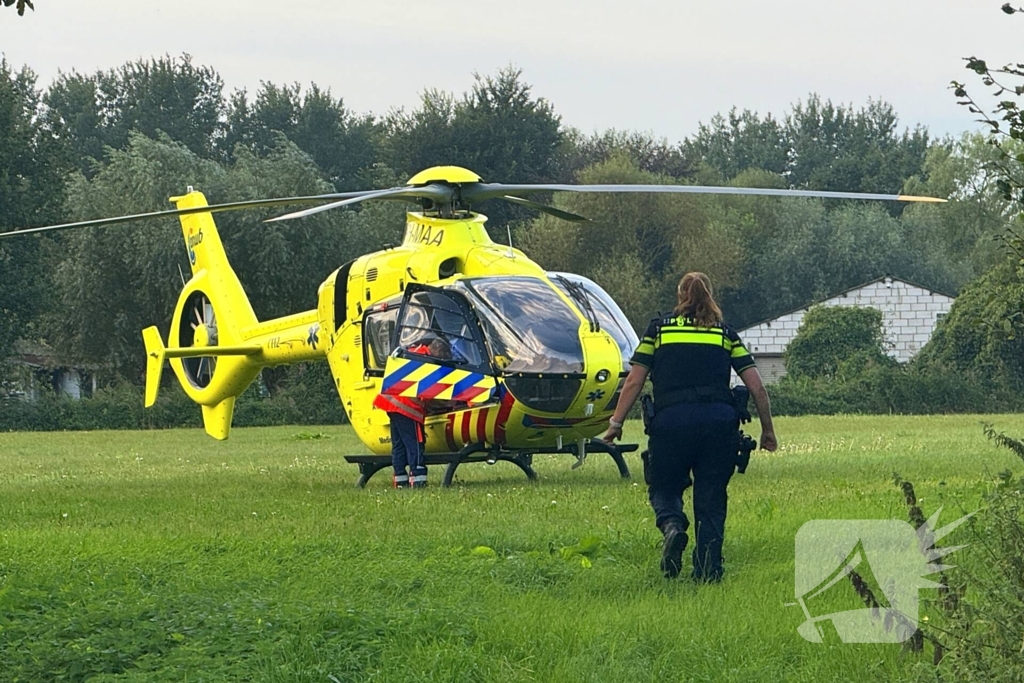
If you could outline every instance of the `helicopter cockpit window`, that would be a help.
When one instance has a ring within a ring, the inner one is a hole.
[[[403,304],[402,313],[398,334],[398,345],[405,353],[421,357],[430,362],[457,366],[469,370],[490,373],[490,362],[476,331],[475,322],[468,317],[465,309],[454,300],[452,294],[435,290],[412,291]]]
[[[547,274],[556,286],[568,297],[574,300],[581,297],[585,298],[584,306],[589,305],[595,314],[601,328],[613,337],[620,349],[624,363],[628,363],[640,341],[632,326],[616,302],[598,285],[590,279],[576,274],[551,272]]]
[[[579,337],[580,319],[558,294],[544,281],[534,277],[510,276],[466,279],[454,286],[466,291],[483,326],[494,355],[495,364],[507,373],[576,373],[584,371],[583,352]]]
[[[396,324],[399,311],[398,305],[381,310],[368,312],[364,318],[363,330],[364,357],[366,370],[376,372],[383,373],[387,359],[391,351],[391,341]]]

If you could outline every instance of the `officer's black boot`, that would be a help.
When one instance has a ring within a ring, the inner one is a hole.
[[[672,519],[663,523],[660,527],[664,536],[664,546],[660,566],[665,578],[674,578],[679,575],[682,565],[682,555],[688,543],[686,528],[681,520]]]

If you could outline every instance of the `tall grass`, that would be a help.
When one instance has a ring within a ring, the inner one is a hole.
[[[510,464],[463,466],[456,487],[442,491],[438,469],[428,491],[393,491],[381,474],[364,491],[353,488],[357,472],[341,456],[362,451],[348,427],[236,429],[228,443],[214,442],[197,430],[169,431],[0,434],[0,681],[364,681],[597,681],[671,680],[872,681],[910,678],[925,664],[889,645],[808,644],[796,633],[803,614],[792,606],[794,538],[802,523],[817,518],[904,518],[890,479],[894,469],[913,482],[929,508],[948,501],[972,509],[996,473],[1015,463],[1013,454],[986,441],[976,416],[794,418],[778,420],[783,447],[775,455],[756,451],[748,473],[733,479],[725,552],[727,579],[719,586],[662,580],[657,567],[659,541],[642,484],[621,481],[608,456],[594,455],[577,471],[568,456],[536,458],[541,483],[531,484]],[[1003,429],[1024,432],[1024,416],[989,417]],[[642,439],[638,424],[629,424],[626,438]]]

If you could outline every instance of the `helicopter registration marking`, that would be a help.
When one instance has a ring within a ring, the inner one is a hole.
[[[404,243],[421,244],[436,246],[441,245],[444,237],[444,229],[438,229],[434,231],[433,226],[414,223],[409,223],[407,227],[407,231]]]

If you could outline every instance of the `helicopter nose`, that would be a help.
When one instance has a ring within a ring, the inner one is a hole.
[[[614,340],[604,331],[580,336],[586,360],[587,375],[580,393],[573,407],[573,412],[578,416],[584,418],[594,418],[599,413],[606,412],[614,394],[619,373],[611,369],[622,365],[622,354]]]

